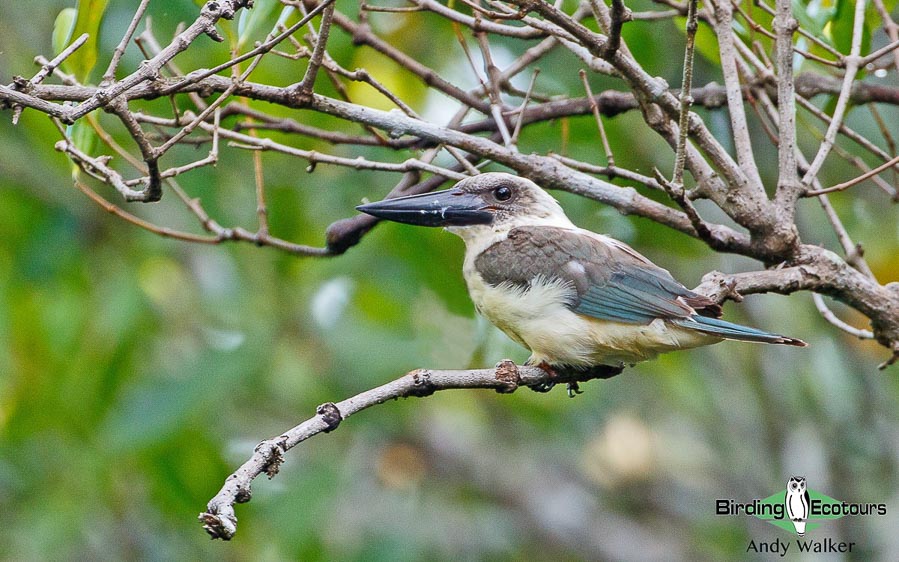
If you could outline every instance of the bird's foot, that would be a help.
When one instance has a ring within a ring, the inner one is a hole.
[[[568,382],[567,385],[567,393],[569,398],[574,398],[576,395],[583,394],[582,389],[581,391],[577,382]]]
[[[542,361],[535,366],[543,370],[547,374],[548,380],[530,387],[533,391],[544,393],[549,392],[557,384],[555,380],[559,378],[559,375],[556,370],[545,361]]]
[[[536,365],[547,373],[548,380],[542,383],[530,387],[537,392],[548,392],[558,383],[560,378],[572,378],[577,379],[567,383],[567,395],[572,398],[583,393],[579,386],[579,382],[594,379],[608,379],[620,374],[624,369],[624,365],[597,365],[585,368],[561,367],[552,367],[545,360]]]

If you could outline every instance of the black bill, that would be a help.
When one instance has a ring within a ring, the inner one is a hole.
[[[356,207],[357,210],[381,219],[414,225],[435,227],[456,226],[465,226],[492,223],[493,215],[485,201],[478,195],[453,189],[443,191],[384,200]]]

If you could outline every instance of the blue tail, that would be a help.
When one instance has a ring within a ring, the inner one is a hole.
[[[803,347],[807,345],[804,341],[797,339],[775,334],[709,317],[695,315],[689,318],[677,319],[670,321],[675,325],[707,334],[733,340],[778,344],[790,345]]]

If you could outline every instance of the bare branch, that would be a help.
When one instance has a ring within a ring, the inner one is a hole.
[[[590,87],[585,71],[582,69],[578,72],[587,95],[588,100],[596,122],[602,145],[606,158],[607,165],[611,167],[615,166],[614,157],[602,121],[598,105]]]
[[[67,138],[56,143],[55,149],[66,154],[87,174],[109,184],[117,190],[126,201],[147,202],[153,195],[146,190],[140,191],[131,189],[120,174],[107,165],[110,157],[102,157],[94,158],[81,151]]]
[[[42,64],[42,68],[29,80],[21,85],[15,81],[13,85],[14,89],[20,89],[26,92],[30,92],[34,87],[42,82],[45,78],[53,73],[58,67],[61,64],[86,42],[89,36],[86,32],[80,36],[55,57],[51,60]],[[13,126],[17,124],[23,110],[22,105],[14,105],[12,121]]]
[[[842,191],[849,188],[882,172],[898,164],[899,164],[899,155],[891,160],[851,180],[820,190],[810,190],[804,193],[807,196],[815,196],[833,192]]]
[[[135,33],[137,25],[143,16],[149,4],[149,0],[141,0],[141,1],[127,29],[120,42],[114,51],[110,62],[107,69],[102,78],[101,84],[105,85],[115,80],[115,72],[126,49],[128,44]]]
[[[620,48],[621,41],[621,30],[624,23],[631,20],[632,16],[630,10],[626,8],[622,0],[612,0],[611,9],[609,13],[608,40],[604,57],[607,58]]]
[[[237,530],[237,519],[234,512],[235,504],[248,502],[251,498],[251,484],[258,476],[265,474],[270,478],[275,476],[284,460],[284,453],[313,436],[335,430],[347,418],[365,409],[397,398],[424,397],[439,391],[451,389],[493,389],[501,393],[511,393],[523,386],[533,388],[561,383],[576,383],[616,375],[621,369],[597,372],[558,374],[554,377],[539,367],[515,365],[511,360],[504,360],[491,369],[456,371],[419,369],[411,372],[400,378],[337,403],[325,403],[317,408],[316,415],[275,438],[264,441],[257,445],[250,459],[227,478],[223,487],[208,503],[206,512],[200,514],[199,518],[205,530],[214,538],[230,540]]]
[[[733,25],[732,14],[732,8],[729,0],[715,0],[713,4],[716,22],[714,26],[719,45],[719,50],[721,57],[721,67],[725,83],[728,102],[728,112],[730,117],[733,137],[736,149],[737,159],[741,169],[749,180],[752,189],[763,192],[762,182],[755,161],[741,93],[742,89],[736,62],[735,40],[732,30]]]
[[[693,100],[691,96],[694,58],[695,37],[698,26],[697,15],[697,8],[698,0],[688,0],[688,6],[686,28],[686,40],[683,75],[681,89],[679,96],[680,104],[680,110],[678,124],[678,138],[675,156],[675,164],[672,181],[674,190],[684,191],[683,175],[686,162],[686,149],[689,113]]]
[[[237,11],[247,6],[251,0],[220,0],[207,2],[201,10],[200,16],[155,57],[142,63],[137,71],[110,86],[98,89],[93,96],[60,118],[65,123],[71,123],[102,106],[107,102],[145,81],[155,79],[163,67],[178,54],[187,49],[195,39],[204,34],[216,40],[222,40],[214,27],[220,19],[232,19]]]
[[[873,333],[867,330],[855,328],[841,320],[829,309],[822,296],[817,293],[812,293],[813,300],[818,311],[828,322],[847,333],[860,339],[874,339]]]
[[[776,198],[784,210],[785,218],[792,220],[795,202],[802,188],[798,175],[796,159],[796,115],[793,73],[793,51],[792,36],[798,27],[798,23],[792,14],[792,5],[790,0],[776,0],[776,13],[773,23],[776,34],[775,55],[777,74],[778,126],[778,180]]]
[[[296,92],[300,92],[304,94],[311,92],[319,69],[325,56],[325,51],[330,31],[331,24],[334,12],[334,2],[329,2],[322,13],[322,18],[318,34],[312,54],[305,74],[301,82],[295,86]]]
[[[803,187],[808,188],[820,170],[834,143],[848,106],[851,91],[861,60],[859,56],[862,42],[866,1],[862,0],[856,0],[851,46],[850,53],[846,58],[846,68],[840,93],[828,129],[816,155],[802,179]]]
[[[884,29],[887,34],[894,43],[899,41],[899,26],[892,19],[890,14],[886,8],[883,0],[873,0],[873,3],[882,20]],[[894,65],[898,73],[899,71],[899,49],[891,51],[893,52]]]

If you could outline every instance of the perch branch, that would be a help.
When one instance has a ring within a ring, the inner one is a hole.
[[[198,517],[212,538],[231,540],[237,529],[237,520],[234,510],[235,504],[248,502],[251,498],[251,485],[254,479],[264,473],[270,478],[275,476],[284,460],[284,453],[313,436],[334,431],[344,419],[370,407],[399,398],[428,396],[438,391],[453,389],[493,389],[501,393],[511,393],[523,386],[538,389],[547,385],[584,382],[597,378],[607,378],[621,371],[615,370],[574,374],[566,373],[551,374],[538,367],[515,365],[511,360],[504,360],[491,369],[463,370],[438,370],[418,369],[384,385],[363,392],[340,402],[323,404],[317,408],[316,415],[275,438],[266,440],[257,445],[250,459],[227,478],[223,487],[208,503],[206,511]]]

